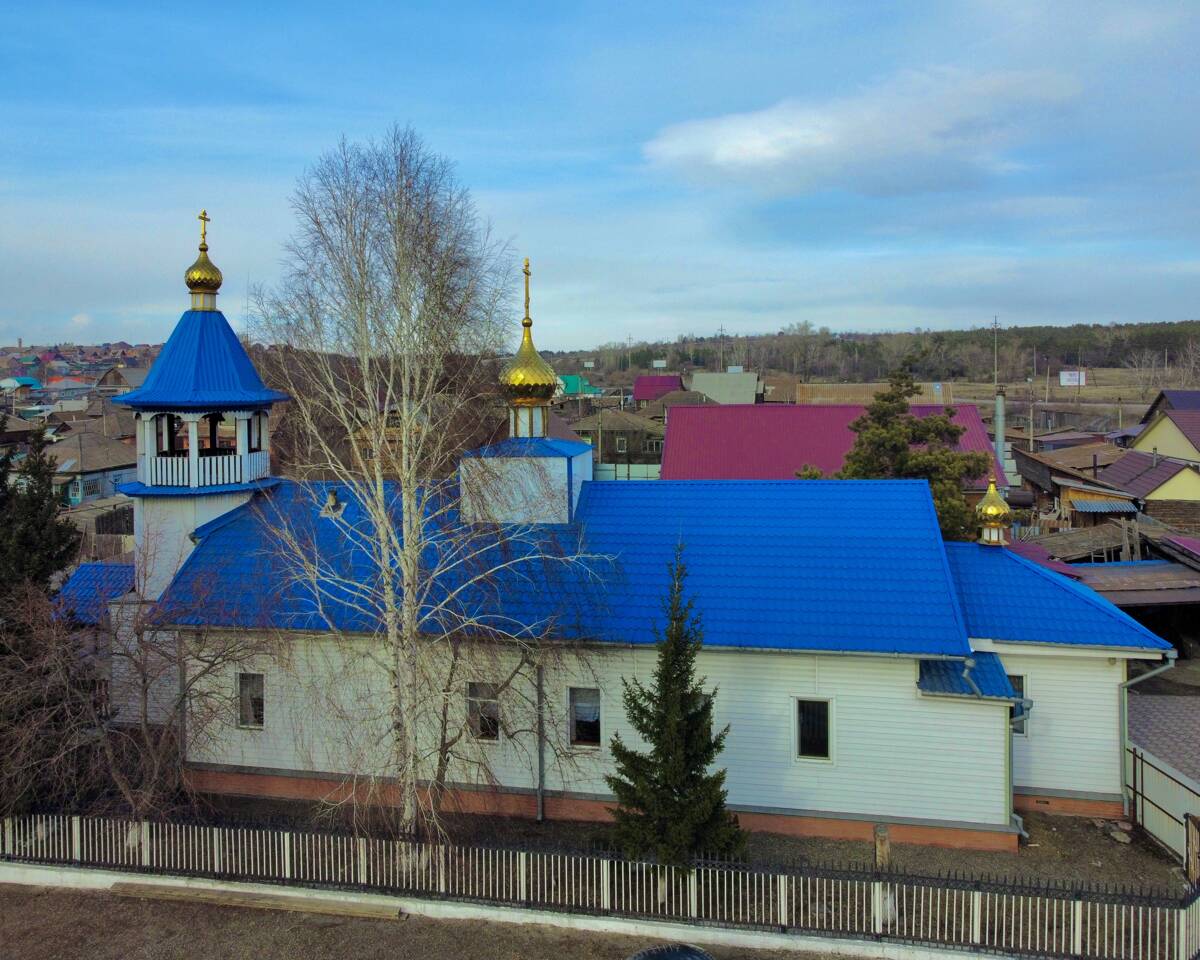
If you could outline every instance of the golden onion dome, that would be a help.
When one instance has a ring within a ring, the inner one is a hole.
[[[206,227],[210,219],[204,209],[198,218],[201,222],[201,238],[198,257],[185,273],[185,282],[191,292],[196,294],[205,293],[215,294],[222,284],[223,276],[220,270],[208,257],[208,246],[206,242]]]
[[[523,331],[522,340],[517,352],[506,365],[500,377],[501,386],[510,403],[519,406],[533,406],[544,405],[552,398],[558,387],[558,379],[553,369],[538,353],[534,346],[531,333],[532,321],[529,311],[529,283],[531,274],[528,259],[524,261],[525,289],[525,313],[522,323]]]
[[[976,513],[979,519],[985,523],[998,524],[1008,523],[1012,516],[1012,511],[1009,505],[997,491],[995,477],[989,477],[989,484],[985,494],[976,507]]]

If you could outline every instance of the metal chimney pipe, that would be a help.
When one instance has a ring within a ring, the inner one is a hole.
[[[994,445],[996,460],[1001,469],[1004,465],[1005,423],[1005,389],[1004,385],[998,385],[996,389],[994,418],[993,419]]]

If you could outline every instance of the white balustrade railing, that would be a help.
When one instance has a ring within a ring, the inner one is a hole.
[[[0,859],[239,879],[363,889],[622,916],[713,923],[745,928],[920,943],[1019,955],[1126,960],[1191,960],[1200,954],[1200,891],[1181,897],[984,881],[908,877],[885,873],[795,870],[778,872],[725,864],[679,868],[604,856],[464,846],[257,827],[235,827],[54,815],[31,815],[4,819],[0,833]]]
[[[144,482],[156,486],[199,487],[243,483],[267,477],[270,468],[269,453],[263,450],[240,455],[234,454],[198,457],[196,461],[196,475],[194,484],[191,477],[191,462],[187,456],[158,456],[145,458],[139,469]]]

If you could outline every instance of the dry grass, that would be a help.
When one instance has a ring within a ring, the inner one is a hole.
[[[0,960],[304,960],[347,957],[356,960],[426,960],[440,958],[472,960],[619,960],[658,941],[568,931],[546,926],[405,918],[398,920],[373,920],[173,902],[132,900],[103,894],[0,885]],[[712,949],[717,960],[801,960],[809,954]]]

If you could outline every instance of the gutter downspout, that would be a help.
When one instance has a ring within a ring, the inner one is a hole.
[[[540,664],[536,669],[537,745],[538,743],[537,766],[536,820],[540,823],[544,821],[545,751],[544,706],[544,670]]]
[[[971,671],[977,663],[973,658],[966,658],[963,663],[963,667],[962,676],[977,698],[982,698],[982,693],[971,675]]]
[[[1173,648],[1164,654],[1166,662],[1159,667],[1124,682],[1120,684],[1120,749],[1119,753],[1120,775],[1120,785],[1124,812],[1127,817],[1130,811],[1129,796],[1126,789],[1125,760],[1129,742],[1128,729],[1128,692],[1131,687],[1161,674],[1175,667],[1178,654]]]

